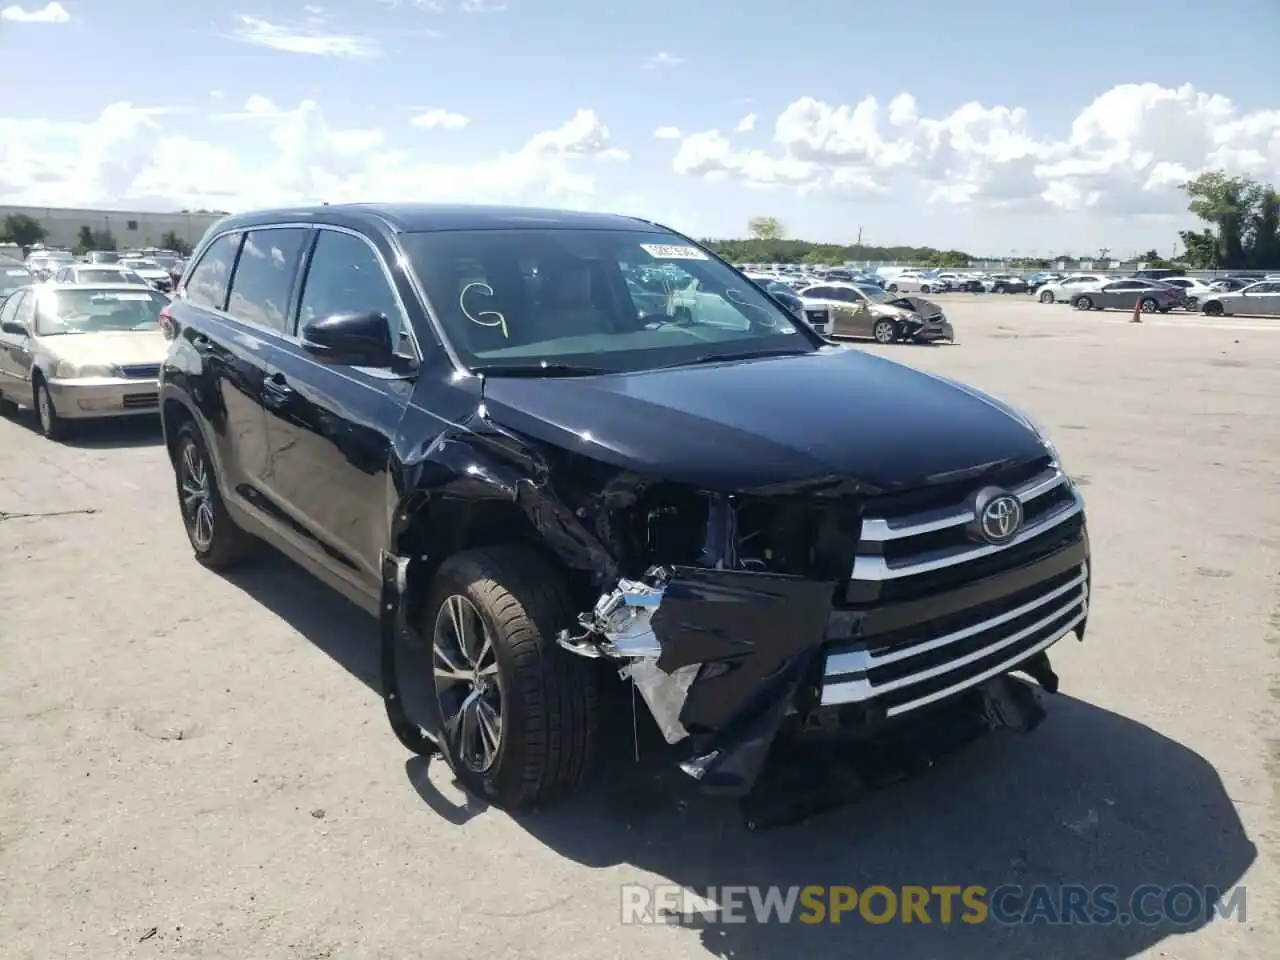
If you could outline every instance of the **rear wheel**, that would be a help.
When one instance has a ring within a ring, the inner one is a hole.
[[[878,343],[885,344],[893,343],[898,337],[898,329],[897,324],[890,320],[882,319],[876,322],[873,328],[873,337]]]
[[[894,293],[898,292],[899,288],[896,283],[892,283],[888,285],[887,290],[889,292]]]
[[[1094,305],[1090,297],[1086,296],[1081,296],[1076,299],[1074,304],[1076,309],[1084,311],[1092,310]]]
[[[992,292],[996,294],[1002,294],[1006,292],[1005,286],[1001,284],[996,284],[993,288]]]
[[[1222,303],[1218,301],[1209,301],[1204,304],[1203,311],[1205,315],[1216,317],[1220,317],[1224,315],[1224,309]]]
[[[1052,304],[1055,299],[1053,292],[1049,290],[1044,290],[1039,295],[1039,302],[1047,304]]]
[[[185,529],[197,561],[213,570],[228,570],[251,554],[256,541],[236,524],[228,512],[219,490],[212,462],[199,431],[194,423],[188,422],[179,429],[174,467],[178,499]]]
[[[552,802],[580,785],[589,773],[596,745],[598,695],[595,672],[586,660],[557,646],[556,631],[573,624],[573,607],[562,582],[541,555],[522,547],[495,547],[464,552],[445,561],[432,583],[424,634],[431,642],[432,679],[441,722],[440,747],[462,786],[508,810],[525,809]]]
[[[1152,313],[1156,312],[1158,308],[1158,304],[1156,300],[1152,298],[1143,298],[1139,305],[1141,312],[1146,313]]]

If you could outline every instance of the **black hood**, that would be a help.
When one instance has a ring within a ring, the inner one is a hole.
[[[838,479],[855,481],[872,493],[955,479],[955,474],[1042,457],[1046,450],[1032,429],[1004,406],[975,391],[855,349],[832,347],[810,354],[578,378],[485,378],[484,397],[489,418],[528,437],[654,478],[688,483],[708,490],[743,491]]]

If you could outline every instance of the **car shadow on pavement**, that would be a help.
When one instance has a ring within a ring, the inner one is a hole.
[[[1114,886],[1122,912],[1135,886],[1232,888],[1257,855],[1214,768],[1196,753],[1137,722],[1066,696],[1048,697],[1046,722],[1030,735],[1000,734],[987,738],[918,777],[801,824],[757,833],[746,832],[731,802],[698,795],[682,774],[666,767],[605,777],[600,787],[579,801],[519,820],[533,835],[564,856],[594,868],[628,863],[664,882],[697,891],[726,886],[847,886],[855,888],[952,885],[1080,887]],[[856,943],[861,957],[1132,957],[1166,938],[1204,926],[1202,917],[1185,924],[1034,925],[964,924],[958,908],[951,924],[942,924],[934,899],[929,923],[868,923],[854,910],[836,924],[721,922],[695,914],[682,925],[697,927],[708,954],[727,959],[846,955]]]
[[[1065,695],[1046,697],[1047,720],[1029,736],[1001,733],[984,739],[919,776],[797,825],[749,833],[733,801],[705,796],[675,765],[683,748],[664,744],[642,703],[636,715],[639,738],[632,738],[630,691],[618,684],[607,689],[603,715],[617,720],[602,729],[599,768],[591,789],[548,810],[518,815],[514,821],[554,852],[592,869],[626,865],[653,878],[646,883],[671,884],[699,893],[714,887],[868,887],[1001,886],[1115,887],[1121,912],[1136,886],[1215,888],[1227,893],[1258,856],[1217,773],[1202,756],[1140,723]],[[959,900],[951,924],[942,923],[935,899],[926,922],[870,924],[854,910],[837,923],[728,923],[694,913],[681,924],[696,929],[709,956],[742,960],[848,955],[856,945],[859,957],[1017,957],[1121,960],[1204,925],[1203,915],[1185,923],[963,924]],[[331,591],[322,590],[300,569],[270,550],[259,562],[227,578],[285,620],[372,690],[380,690],[378,633],[372,618]],[[442,819],[459,825],[479,816],[507,816],[457,789],[450,799],[436,785],[452,781],[443,763],[409,756],[404,767],[409,784]],[[623,892],[618,890],[618,913],[605,922],[623,923]]]
[[[82,420],[74,422],[72,434],[60,442],[65,446],[82,449],[109,449],[150,446],[162,444],[163,436],[159,415],[154,418],[138,416]],[[12,420],[34,433],[39,433],[39,423],[34,411],[23,409],[10,416]]]

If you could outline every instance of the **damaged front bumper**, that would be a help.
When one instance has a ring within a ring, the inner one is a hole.
[[[635,685],[669,744],[689,739],[693,755],[680,766],[711,792],[749,794],[785,721],[800,734],[867,739],[966,700],[994,726],[1027,727],[1026,723],[1004,720],[990,705],[1003,699],[1009,672],[1025,673],[1051,694],[1058,687],[1045,651],[1069,633],[1085,634],[1090,589],[1089,550],[1081,499],[1057,465],[1013,490],[1027,509],[1028,523],[1016,539],[998,547],[957,540],[951,550],[904,556],[901,545],[971,522],[968,506],[946,516],[936,510],[921,518],[866,519],[851,579],[842,583],[753,571],[674,566],[651,569],[642,580],[622,580],[581,617],[579,632],[562,631],[558,643],[575,654],[623,661],[620,674]]]

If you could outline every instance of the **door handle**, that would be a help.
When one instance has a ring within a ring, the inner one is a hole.
[[[286,402],[295,395],[295,390],[289,385],[282,374],[274,374],[264,380],[263,386],[264,394],[271,401],[278,404]]]

